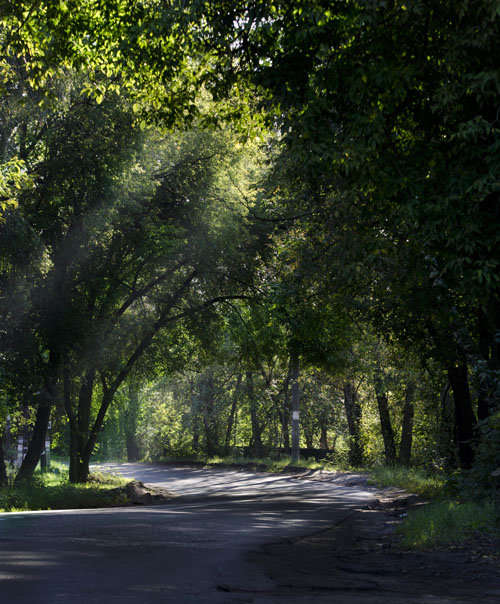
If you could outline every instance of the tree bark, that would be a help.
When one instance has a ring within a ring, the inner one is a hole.
[[[72,405],[71,380],[68,367],[65,365],[63,372],[63,393],[64,405],[69,424],[70,441],[69,454],[70,459],[69,470],[69,478],[70,482],[77,483],[78,448],[77,447],[77,431],[76,420]]]
[[[217,436],[217,428],[215,415],[214,400],[215,394],[214,377],[213,368],[208,368],[202,377],[201,382],[201,394],[203,414],[203,423],[205,435],[205,451],[208,456],[214,456],[217,452],[218,447]]]
[[[251,440],[254,456],[260,459],[263,455],[263,446],[261,437],[262,429],[260,425],[258,414],[258,404],[256,399],[252,372],[246,372],[246,380],[247,392],[249,403],[251,423],[252,433],[252,440]]]
[[[359,466],[363,463],[364,457],[363,447],[361,441],[361,431],[360,427],[362,414],[362,409],[357,396],[356,388],[352,382],[346,382],[343,387],[344,395],[344,403],[348,424],[349,434],[350,438],[349,443],[349,463],[354,466]]]
[[[456,467],[456,461],[454,437],[455,429],[455,418],[454,403],[451,398],[450,393],[450,385],[449,383],[441,390],[440,397],[441,404],[439,418],[439,428],[437,438],[437,448],[442,466],[447,469]]]
[[[384,386],[382,370],[377,368],[374,379],[374,384],[379,413],[381,429],[384,445],[384,450],[386,462],[389,465],[393,465],[396,460],[396,450],[394,434],[390,417],[387,394]]]
[[[409,381],[406,388],[404,404],[402,427],[399,457],[399,462],[404,466],[410,466],[411,460],[412,439],[413,433],[413,425],[414,411],[413,400],[416,389],[416,385],[414,381]]]
[[[224,447],[225,454],[228,455],[230,448],[230,444],[231,436],[233,428],[235,415],[238,401],[239,392],[241,387],[242,379],[242,375],[240,372],[237,376],[235,388],[232,399],[232,403],[228,420],[225,438]]]
[[[200,440],[199,421],[198,417],[195,417],[193,423],[193,449],[195,452],[199,452],[200,448]]]
[[[467,372],[467,365],[465,362],[457,367],[449,367],[448,374],[453,394],[455,410],[455,417],[458,439],[458,448],[460,465],[462,469],[471,469],[474,459],[474,431],[476,424],[476,419],[473,410]]]
[[[282,426],[283,448],[285,453],[288,454],[290,453],[290,433],[289,429],[290,411],[290,398],[289,394],[290,390],[289,386],[290,380],[290,368],[289,368],[285,379],[284,390],[284,397],[282,419]]]
[[[8,480],[5,463],[5,459],[2,438],[3,435],[0,432],[0,487],[8,485]]]
[[[50,418],[51,405],[48,400],[42,400],[38,406],[33,434],[29,444],[27,452],[15,480],[17,482],[31,478],[35,470],[45,446],[45,438],[47,431]]]
[[[91,408],[93,392],[96,375],[96,369],[93,367],[88,370],[83,378],[79,393],[76,420],[76,467],[72,473],[70,464],[70,475],[76,476],[76,482],[83,483],[88,480],[89,471],[84,454],[85,449],[87,445],[89,436]]]
[[[481,309],[478,314],[479,347],[480,353],[485,359],[489,359],[490,354],[489,347],[489,336],[488,321],[483,311]],[[486,419],[490,414],[490,408],[487,383],[478,379],[477,414],[479,420]]]
[[[57,374],[59,366],[59,355],[52,350],[49,355],[46,379],[40,401],[38,405],[34,429],[26,454],[16,477],[15,482],[19,482],[31,478],[35,470],[45,446],[45,439],[50,419],[51,408],[55,399],[55,393],[57,381]]]
[[[128,384],[128,400],[126,409],[124,415],[124,422],[125,442],[128,462],[137,462],[140,458],[140,454],[136,436],[138,410],[139,408],[139,396],[138,385],[132,378]]]
[[[292,442],[291,453],[291,462],[298,462],[300,455],[300,386],[299,381],[300,367],[300,363],[298,354],[292,353],[290,360],[292,391],[291,401],[292,415],[292,423],[291,438]]]
[[[479,351],[482,358],[486,360],[489,371],[478,371],[476,368],[476,374],[478,394],[477,401],[477,414],[478,420],[482,420],[486,419],[499,408],[500,402],[495,394],[498,390],[494,380],[491,376],[493,371],[497,371],[500,369],[499,365],[498,350],[499,344],[497,340],[496,335],[500,327],[500,302],[494,301],[490,306],[490,310],[487,314],[481,308],[478,313]]]
[[[320,428],[321,431],[320,436],[320,448],[325,450],[329,450],[328,441],[327,427],[326,426],[322,424]]]

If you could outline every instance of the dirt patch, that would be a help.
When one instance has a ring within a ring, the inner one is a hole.
[[[395,490],[380,494],[380,502],[376,507],[355,512],[339,525],[311,536],[268,545],[250,555],[249,561],[264,570],[276,584],[276,592],[268,592],[267,597],[307,599],[311,598],[341,604],[354,604],[369,599],[370,604],[390,602],[405,604],[434,602],[445,603],[498,603],[500,599],[500,542],[482,537],[451,547],[427,551],[414,552],[401,549],[395,529],[407,511],[423,503],[419,498]]]
[[[119,487],[116,491],[124,495],[127,504],[142,505],[164,504],[177,496],[166,489],[160,487],[150,488],[144,485],[142,482],[134,480],[128,483],[123,487]]]

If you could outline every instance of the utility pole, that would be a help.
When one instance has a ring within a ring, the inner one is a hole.
[[[297,353],[293,352],[290,359],[291,367],[291,377],[292,385],[291,402],[292,414],[291,437],[292,444],[291,451],[291,461],[296,463],[299,459],[300,437],[300,423],[299,418],[300,396],[299,373],[300,370],[299,357]]]

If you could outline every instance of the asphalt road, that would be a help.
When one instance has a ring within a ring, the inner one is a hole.
[[[162,603],[203,604],[259,601],[271,586],[269,579],[245,562],[245,554],[265,543],[315,533],[341,521],[355,509],[373,502],[373,494],[346,487],[285,476],[222,470],[189,469],[137,464],[109,464],[104,468],[175,492],[180,496],[161,506],[0,514],[0,601],[10,604],[157,604]]]

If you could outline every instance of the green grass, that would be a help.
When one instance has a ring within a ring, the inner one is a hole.
[[[478,533],[486,533],[500,536],[500,508],[492,502],[456,501],[457,497],[450,498],[450,477],[443,474],[432,473],[416,468],[388,467],[380,467],[370,471],[371,483],[379,487],[399,487],[410,493],[413,493],[431,501],[409,512],[398,529],[398,533],[402,536],[401,546],[410,549],[425,549],[447,544],[458,543],[471,538]]]
[[[403,536],[401,546],[412,549],[422,549],[434,547],[439,545],[455,543],[466,540],[472,537],[478,532],[498,534],[500,529],[500,516],[499,509],[491,502],[478,503],[470,502],[461,503],[452,501],[440,501],[431,503],[411,512],[397,531]]]
[[[417,494],[424,497],[435,498],[442,497],[445,493],[447,481],[447,477],[442,474],[430,473],[422,469],[391,466],[383,466],[368,470],[371,484],[382,488],[387,487],[399,487],[411,493]]]
[[[127,504],[127,500],[125,495],[118,490],[129,481],[115,475],[92,474],[88,483],[84,484],[70,484],[68,477],[68,468],[64,465],[56,462],[51,464],[51,469],[47,472],[36,472],[32,480],[2,488],[0,488],[0,512],[30,511],[39,510],[74,509],[105,507]]]

